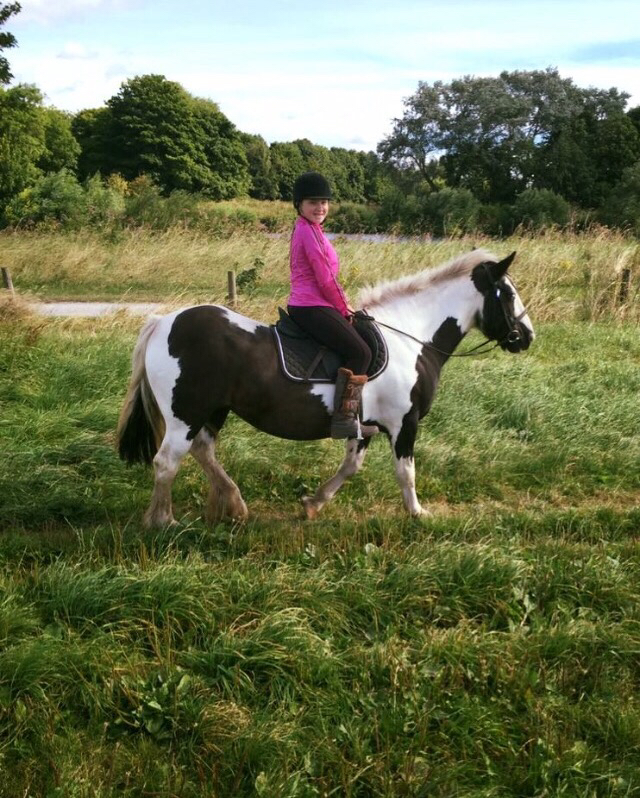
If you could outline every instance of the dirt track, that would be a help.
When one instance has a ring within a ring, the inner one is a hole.
[[[135,315],[148,315],[157,311],[163,306],[159,303],[134,303],[88,302],[56,302],[44,303],[32,303],[31,307],[39,314],[50,316],[87,317],[103,316],[123,310]]]

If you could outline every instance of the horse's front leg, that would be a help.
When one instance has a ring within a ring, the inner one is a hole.
[[[402,492],[404,506],[408,513],[415,517],[429,514],[429,511],[420,504],[415,489],[415,470],[414,451],[415,439],[417,434],[418,418],[417,414],[411,413],[404,417],[400,430],[389,438],[393,452],[396,477]]]
[[[336,474],[318,488],[312,497],[306,496],[301,499],[306,517],[310,520],[314,519],[320,510],[338,491],[347,479],[353,476],[361,468],[371,437],[362,440],[352,439],[347,439],[345,457]]]

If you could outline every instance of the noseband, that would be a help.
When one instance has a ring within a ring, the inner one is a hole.
[[[449,357],[471,357],[485,354],[502,345],[511,344],[521,341],[522,337],[516,325],[527,313],[526,308],[516,317],[511,316],[508,309],[508,301],[496,280],[492,277],[487,264],[483,263],[484,270],[490,283],[490,290],[494,290],[502,311],[508,330],[507,334],[504,338],[497,340],[493,343],[491,339],[485,336],[485,340],[468,350],[460,353],[448,352],[440,349],[430,342],[421,340],[406,332],[379,321],[365,311],[361,311],[362,317],[372,321],[381,326],[396,332],[434,351]]]
[[[494,281],[485,262],[483,266],[492,288],[494,290],[499,301],[508,331],[507,335],[503,339],[497,340],[495,346],[508,343],[517,343],[523,339],[517,327],[517,323],[527,314],[526,308],[517,316],[511,316],[508,310],[508,300],[505,296],[497,281]],[[511,277],[510,279],[515,289],[515,285]]]

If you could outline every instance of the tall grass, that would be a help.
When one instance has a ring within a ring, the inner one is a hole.
[[[10,268],[17,291],[46,299],[100,299],[163,300],[174,303],[225,301],[228,270],[235,270],[237,274],[253,272],[240,294],[240,310],[272,319],[277,305],[286,302],[288,290],[288,237],[275,238],[262,233],[232,235],[226,238],[212,238],[196,231],[174,229],[155,233],[142,229],[106,235],[81,232],[73,234],[19,233],[0,235],[3,264]],[[361,286],[435,266],[475,246],[484,246],[501,255],[517,249],[513,274],[533,316],[539,321],[617,319],[637,322],[639,313],[638,244],[617,233],[603,231],[584,235],[552,233],[542,236],[516,236],[499,242],[479,237],[441,240],[368,241],[339,238],[336,245],[342,260],[342,280],[353,298]],[[623,270],[632,270],[628,294],[620,299]]]
[[[294,443],[268,438],[231,417],[221,436],[219,458],[240,486],[253,516],[246,525],[203,525],[204,479],[193,463],[186,463],[174,487],[179,526],[150,533],[141,526],[152,478],[145,467],[126,468],[115,456],[113,432],[128,378],[130,354],[141,322],[124,315],[94,320],[53,320],[36,317],[21,301],[0,308],[0,797],[100,798],[263,796],[278,798],[400,796],[568,796],[621,798],[640,794],[640,552],[640,440],[638,424],[640,333],[619,311],[598,310],[599,323],[586,323],[567,292],[564,318],[551,294],[533,312],[539,338],[523,357],[499,354],[447,364],[432,412],[422,424],[416,450],[418,492],[434,513],[428,520],[405,518],[385,441],[373,442],[363,470],[311,524],[297,515],[298,497],[330,475],[341,461],[342,447],[334,441]],[[283,285],[268,252],[283,252],[281,240],[223,241],[265,261],[253,294],[242,296],[242,308],[269,313]],[[523,239],[520,291],[536,293],[531,256]],[[371,252],[371,271],[392,269],[382,252],[342,241],[346,253]],[[412,269],[420,244],[395,249],[397,274]],[[456,253],[462,242],[447,242],[430,249],[434,264]],[[530,250],[552,258],[550,242],[531,240]],[[591,242],[593,261],[605,266],[603,243]],[[160,286],[159,276],[141,272],[141,281]],[[148,252],[163,240],[146,237]],[[9,239],[21,248],[28,237]],[[351,288],[363,281],[352,272]],[[347,273],[357,265],[348,254]]]

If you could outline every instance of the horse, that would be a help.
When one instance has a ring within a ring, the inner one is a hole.
[[[230,410],[261,431],[290,441],[329,438],[335,386],[329,382],[293,382],[282,373],[270,326],[221,305],[204,304],[149,318],[140,332],[132,357],[132,374],[118,423],[117,442],[120,457],[127,462],[153,463],[155,478],[150,504],[143,520],[148,527],[173,524],[171,487],[183,457],[190,453],[204,470],[210,486],[205,513],[206,521],[245,520],[249,513],[239,489],[215,457],[215,443]],[[415,488],[414,445],[420,420],[429,412],[443,367],[451,356],[484,352],[488,344],[514,354],[528,349],[536,333],[508,271],[516,252],[501,260],[484,249],[474,249],[439,266],[363,289],[357,303],[383,328],[389,359],[384,371],[365,385],[362,401],[362,423],[376,425],[389,441],[404,507],[411,517],[429,513],[419,502]],[[302,502],[306,518],[311,520],[361,466],[371,438],[346,440],[346,454],[337,472]],[[472,328],[477,328],[487,339],[473,351],[457,354],[455,350]]]

